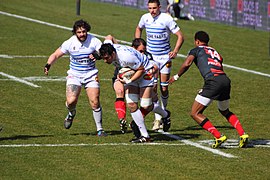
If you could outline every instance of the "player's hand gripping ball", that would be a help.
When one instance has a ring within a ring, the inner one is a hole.
[[[130,80],[135,73],[136,71],[128,67],[124,67],[120,69],[118,75],[119,78],[123,80]]]

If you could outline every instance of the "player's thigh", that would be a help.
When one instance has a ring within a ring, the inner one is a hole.
[[[153,94],[153,87],[142,87],[144,88],[140,88],[140,98],[152,98]]]
[[[67,84],[66,87],[66,98],[67,104],[72,104],[77,102],[81,91],[81,86],[73,84]]]
[[[192,105],[191,111],[190,115],[191,113],[191,117],[192,115],[193,117],[199,114],[200,113],[201,113],[208,107],[195,100]]]
[[[125,88],[125,93],[128,94],[139,94],[140,90],[141,89],[137,86],[126,85]]]
[[[92,108],[95,109],[99,107],[99,103],[100,89],[96,87],[90,87],[86,88],[86,91],[89,102]]]
[[[115,93],[117,98],[124,98],[125,93],[125,89],[124,86],[120,81],[116,80],[113,85]]]
[[[162,74],[161,72],[160,77],[160,82],[167,82],[169,80],[170,76],[170,74]]]

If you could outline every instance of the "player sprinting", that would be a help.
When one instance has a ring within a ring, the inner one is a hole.
[[[73,121],[76,114],[76,107],[79,96],[83,85],[85,89],[88,97],[89,103],[92,108],[93,116],[95,121],[97,132],[97,136],[104,136],[108,135],[104,131],[102,125],[102,108],[100,104],[99,98],[100,92],[100,86],[98,78],[98,70],[95,66],[95,62],[96,58],[94,56],[99,49],[101,45],[101,41],[92,35],[88,33],[92,27],[85,21],[83,20],[79,20],[74,23],[73,30],[73,36],[64,42],[55,52],[50,55],[44,68],[44,72],[47,76],[50,68],[52,64],[65,54],[70,54],[70,67],[67,72],[66,93],[66,105],[68,113],[64,121],[64,128],[69,129],[72,125]]]
[[[228,139],[226,136],[221,134],[212,124],[208,118],[203,114],[204,110],[210,105],[213,100],[218,100],[218,107],[219,111],[237,131],[240,137],[239,146],[241,148],[247,145],[249,136],[245,132],[241,125],[239,120],[235,114],[229,110],[229,103],[231,86],[231,82],[225,73],[222,65],[223,59],[219,53],[213,48],[208,45],[209,40],[209,36],[206,32],[202,31],[198,31],[194,37],[194,43],[196,47],[193,49],[191,49],[185,61],[181,66],[177,74],[170,78],[169,83],[171,84],[175,81],[187,71],[194,61],[201,74],[204,79],[204,85],[200,92],[198,93],[192,106],[191,113],[191,117],[203,128],[212,134],[215,138],[215,142],[212,146],[212,148],[217,148]]]
[[[160,9],[161,7],[159,0],[148,0],[148,9],[149,13],[144,14],[141,18],[135,31],[135,38],[140,38],[142,34],[143,29],[147,30],[146,31],[147,47],[147,51],[153,55],[153,58],[157,65],[159,69],[160,86],[161,96],[161,102],[165,109],[166,109],[168,103],[169,93],[168,85],[167,81],[169,80],[171,69],[172,64],[171,59],[175,58],[184,41],[183,35],[179,27],[176,23],[171,16],[166,13],[162,13]],[[161,122],[161,117],[157,114],[155,114],[155,119],[154,123],[153,130],[159,130]],[[175,46],[173,50],[171,50],[170,41],[170,36],[171,32],[177,36],[177,40]]]
[[[152,100],[153,82],[153,73],[152,75],[153,64],[149,62],[148,58],[144,55],[138,51],[131,47],[123,45],[118,44],[114,44],[109,40],[105,41],[99,51],[101,57],[105,63],[112,64],[117,67],[128,67],[136,71],[136,72],[131,79],[117,79],[125,84],[125,98],[133,120],[139,128],[140,133],[141,137],[132,140],[131,142],[136,143],[141,143],[150,142],[150,137],[144,122],[145,113],[150,112],[153,108]],[[167,118],[170,119],[169,114],[167,114]],[[138,103],[140,99],[140,109]]]

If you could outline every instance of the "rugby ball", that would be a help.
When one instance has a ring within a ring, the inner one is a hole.
[[[124,67],[120,69],[118,75],[120,79],[127,79],[127,80],[131,79],[133,75],[134,75],[136,71],[128,67]]]

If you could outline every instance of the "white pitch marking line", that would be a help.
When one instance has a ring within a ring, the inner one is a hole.
[[[0,58],[14,59],[15,58],[47,58],[50,56],[40,55],[12,55],[0,54]],[[63,57],[67,58],[70,56],[65,55],[61,57],[63,58]]]
[[[249,140],[247,147],[262,147],[269,148],[270,146],[270,140]],[[221,145],[221,147],[230,148],[239,148],[239,140],[232,139],[228,139],[226,142]],[[215,141],[211,140],[200,140],[202,141],[198,141],[198,143],[203,144],[207,144],[209,145],[213,143]]]
[[[199,144],[185,139],[179,136],[173,135],[167,132],[159,131],[158,132],[167,136],[173,139],[179,140],[180,141],[188,145],[190,145],[207,151],[211,152],[215,154],[229,158],[238,158],[238,157],[231,154],[222,152],[222,151],[217,149],[213,149],[209,147],[204,146]]]
[[[186,144],[179,144],[161,143],[145,143],[141,144],[123,143],[105,143],[97,144],[99,143],[93,144],[87,144],[81,143],[79,144],[14,144],[4,145],[0,145],[0,147],[4,148],[8,148],[25,147],[71,147],[88,146],[123,146],[138,145],[149,146],[147,145],[154,146],[182,146]]]
[[[67,27],[55,24],[42,21],[26,17],[18,15],[5,12],[1,11],[0,10],[0,14],[17,18],[29,21],[34,22],[41,24],[43,24],[49,26],[56,27],[62,29],[68,30],[70,31],[73,29]],[[224,64],[222,64],[226,67],[242,71],[246,72],[263,76],[268,77],[270,77],[270,74],[263,73],[256,71],[238,67],[230,65]],[[126,41],[120,40],[117,41],[124,44],[132,45],[131,44],[131,43]],[[100,35],[92,33],[90,33],[97,37],[101,38],[105,38],[105,36]],[[181,54],[177,54],[178,57],[186,58],[188,56]]]
[[[17,81],[15,82],[20,82],[27,85],[28,85],[36,88],[41,87],[37,85],[22,79],[8,74],[1,72],[0,71],[0,75],[10,78],[12,80]]]
[[[29,81],[66,81],[66,77],[64,76],[33,76],[31,77],[21,77],[21,79]],[[111,79],[99,79],[102,81],[111,81]],[[0,79],[0,81],[10,81],[10,79]]]

